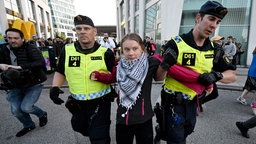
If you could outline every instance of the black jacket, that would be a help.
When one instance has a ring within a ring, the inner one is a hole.
[[[119,105],[118,106],[116,117],[116,123],[119,124],[129,125],[140,124],[144,123],[149,120],[154,116],[154,114],[151,101],[151,92],[153,77],[154,77],[158,67],[160,63],[160,61],[152,57],[150,57],[148,58],[149,66],[148,71],[146,75],[146,77],[144,81],[141,89],[141,93],[140,97],[136,100],[136,104],[132,106],[132,109],[130,109],[125,118],[124,116],[122,115],[126,113],[126,108]]]
[[[28,72],[27,82],[29,82],[31,86],[32,85],[38,84],[43,82],[47,79],[46,74],[45,60],[44,59],[41,52],[35,45],[24,42],[22,46],[18,48],[8,48],[9,45],[6,45],[0,48],[0,64],[7,64],[11,65],[10,50],[11,49],[15,55],[17,59],[17,65],[22,67],[22,70],[26,72]]]

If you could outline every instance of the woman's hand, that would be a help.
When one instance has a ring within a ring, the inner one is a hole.
[[[99,73],[97,71],[93,71],[90,76],[90,79],[96,81],[97,80],[96,75],[96,73]]]

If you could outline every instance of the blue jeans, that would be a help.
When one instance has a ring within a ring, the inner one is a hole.
[[[35,124],[34,123],[31,118],[29,114],[33,114],[37,116],[38,117],[42,117],[45,113],[45,112],[36,106],[34,104],[37,102],[42,90],[43,86],[42,84],[38,84],[27,88],[21,89],[12,89],[8,91],[7,96],[7,100],[10,104],[11,111],[14,116],[22,123],[24,128],[26,128],[30,127]]]

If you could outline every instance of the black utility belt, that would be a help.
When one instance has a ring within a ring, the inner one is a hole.
[[[167,103],[175,105],[181,105],[192,102],[196,101],[195,98],[193,100],[185,99],[184,100],[184,95],[180,92],[171,93],[167,93],[167,92],[163,90],[163,94],[162,99],[166,99],[164,100],[168,102]]]
[[[177,92],[173,90],[167,89],[169,88],[164,88],[164,91],[167,93],[176,95],[177,94],[181,94],[183,98],[184,99],[185,99],[189,100],[190,96],[187,94],[185,94],[181,92]]]
[[[69,96],[65,104],[65,107],[73,114],[74,114],[82,109],[96,109],[100,103],[104,101],[104,99],[105,95],[103,98],[99,98],[90,100],[83,101],[81,100],[77,100],[75,99],[71,96]]]
[[[97,105],[102,102],[105,101],[106,97],[107,96],[103,96],[99,98],[87,100],[78,100],[74,98],[70,95],[68,98],[68,100],[69,100],[81,106],[88,106],[86,107],[91,106]]]

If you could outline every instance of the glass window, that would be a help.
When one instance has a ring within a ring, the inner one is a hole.
[[[121,20],[124,21],[125,19],[124,5],[122,2],[120,6],[121,12]]]
[[[155,3],[154,5],[153,5],[147,9],[146,8],[145,17],[145,30],[146,34],[148,32],[154,31],[154,30],[156,26],[157,8]]]
[[[30,0],[26,0],[26,2],[27,8],[26,6],[27,10],[27,13],[28,17],[34,20],[35,20],[35,16],[34,13],[35,15],[34,7],[34,3]]]
[[[15,12],[19,12],[20,14],[20,7],[17,5],[20,5],[17,0],[10,0],[12,1],[12,5],[13,9]]]
[[[135,12],[139,10],[139,0],[135,0],[134,5],[135,3]]]
[[[128,12],[128,17],[130,17],[130,11],[131,13],[130,8],[130,0],[127,0],[128,10],[127,8]]]
[[[131,31],[131,21],[128,21],[128,33],[132,32]]]
[[[48,12],[46,12],[47,19],[47,23],[50,27],[50,16]]]
[[[152,0],[145,0],[145,3],[147,3],[151,1]]]
[[[137,15],[134,19],[134,25],[135,33],[139,33],[139,15]]]
[[[43,23],[43,16],[42,9],[39,5],[38,8],[38,16],[39,22]]]
[[[161,43],[161,29],[160,12],[161,2],[158,2],[156,3],[147,9],[146,8],[145,15],[145,36],[148,36],[154,39],[156,43],[157,52],[160,47]]]
[[[18,4],[17,0],[4,0],[5,7],[16,12],[19,12],[20,14],[20,7],[18,6],[19,2]]]
[[[232,0],[226,0],[223,5],[227,5],[228,11],[228,13],[222,21],[219,30],[219,35],[223,35],[225,38],[229,36],[230,35],[236,38],[236,42],[242,44],[242,47],[246,52],[245,52],[241,55],[240,64],[242,65],[246,65],[247,52],[248,47],[247,43],[248,41],[248,37],[250,25],[250,17],[251,5],[252,1],[250,0],[246,0],[242,1],[238,0],[230,1]]]

